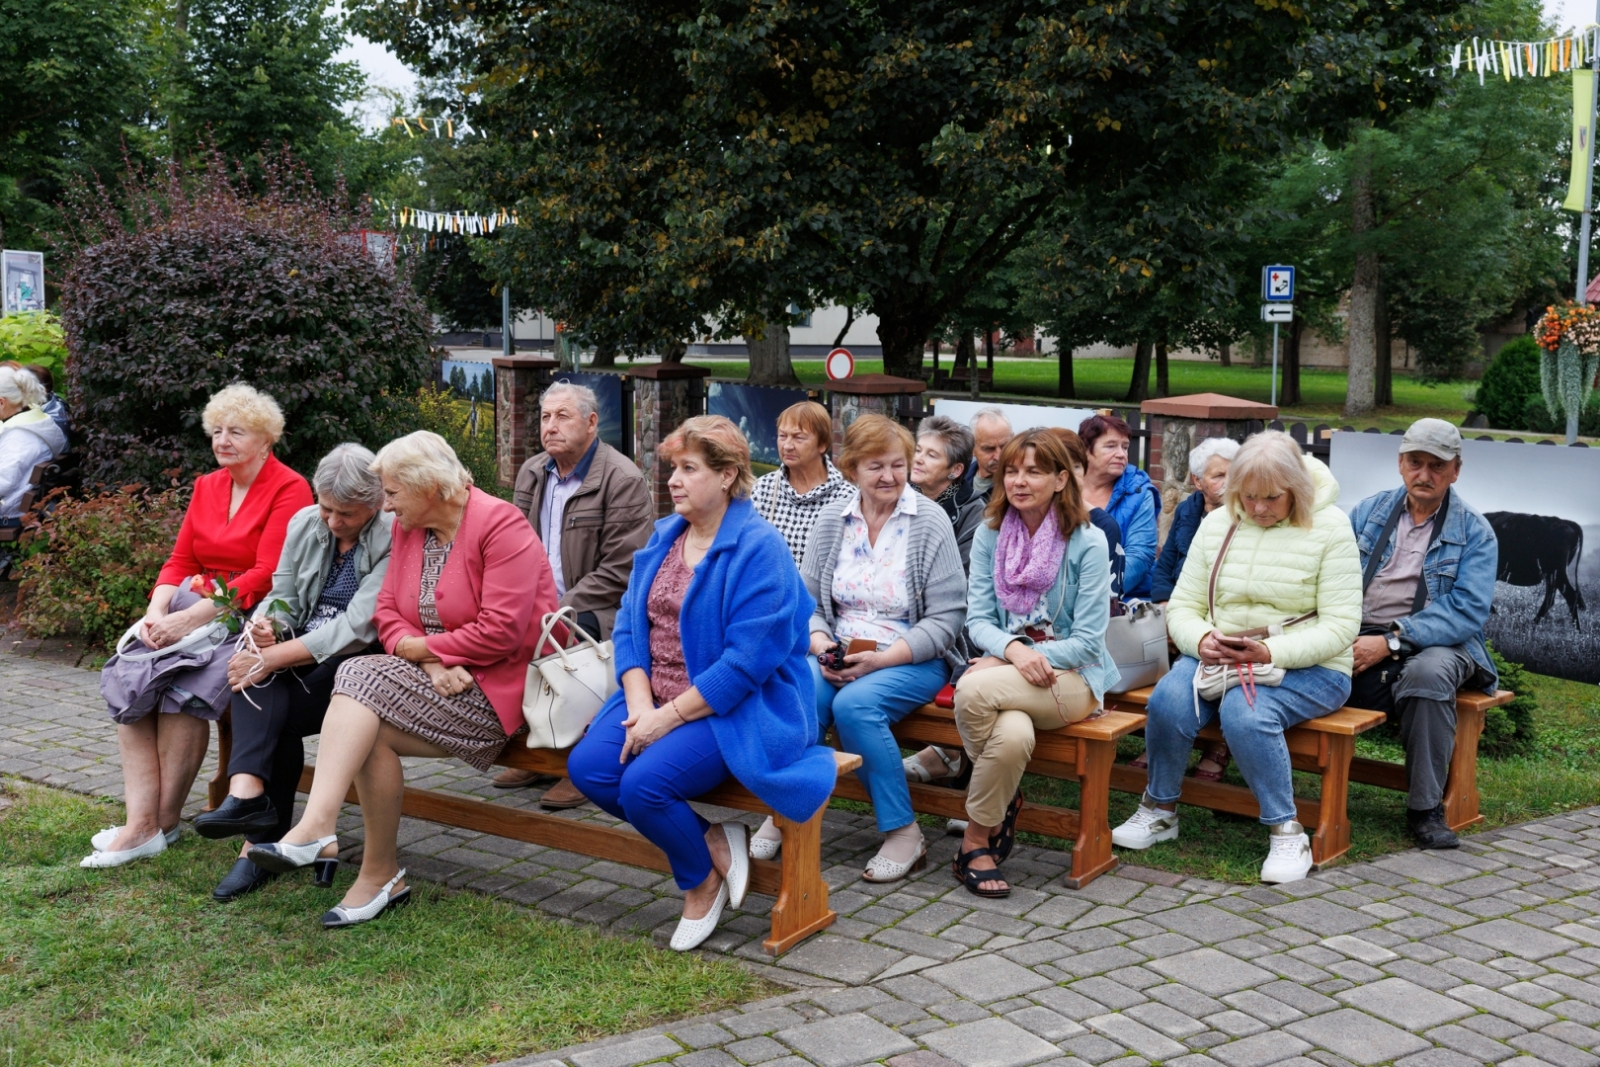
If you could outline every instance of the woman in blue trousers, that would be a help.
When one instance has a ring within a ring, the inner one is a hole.
[[[650,542],[635,555],[632,573],[612,634],[621,689],[603,707],[567,760],[570,779],[592,802],[631,825],[667,854],[676,883],[686,894],[683,916],[670,944],[678,952],[697,946],[712,933],[726,905],[740,906],[748,884],[749,866],[744,827],[739,823],[709,824],[687,803],[733,777],[779,814],[796,821],[806,821],[827,801],[835,782],[831,750],[819,745],[810,671],[805,659],[812,608],[783,537],[755,512],[747,497],[753,484],[748,443],[728,419],[709,415],[688,420],[660,446],[674,468],[668,484],[676,513],[658,522]]]
[[[906,484],[915,443],[907,430],[885,416],[858,416],[846,431],[838,466],[860,493],[822,511],[810,537],[800,573],[817,607],[810,621],[810,647],[818,724],[836,728],[841,748],[864,758],[857,773],[870,795],[885,842],[862,876],[873,882],[897,881],[925,864],[926,844],[914,817],[899,746],[889,726],[937,695],[960,660],[956,647],[966,613],[966,581],[950,521],[941,507]],[[759,829],[750,851],[760,858],[776,854],[781,840],[770,822]]]

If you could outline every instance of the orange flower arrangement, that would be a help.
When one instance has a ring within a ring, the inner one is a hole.
[[[1556,352],[1565,340],[1585,355],[1593,355],[1600,351],[1600,309],[1568,302],[1548,307],[1537,327],[1537,343],[1547,352]]]

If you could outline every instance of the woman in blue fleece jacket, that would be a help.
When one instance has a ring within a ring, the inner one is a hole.
[[[1153,570],[1157,553],[1157,519],[1160,509],[1159,492],[1146,473],[1128,462],[1132,433],[1127,423],[1115,415],[1097,415],[1083,421],[1078,432],[1088,452],[1089,466],[1083,482],[1083,497],[1088,506],[1103,508],[1115,521],[1120,531],[1125,560],[1121,595],[1126,599],[1150,599]]]

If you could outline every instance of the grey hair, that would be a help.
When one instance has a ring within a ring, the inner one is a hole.
[[[0,397],[26,408],[41,408],[48,399],[42,384],[32,373],[24,369],[5,367],[0,367]]]
[[[1219,457],[1231,462],[1237,455],[1241,446],[1238,442],[1226,437],[1214,437],[1204,439],[1190,450],[1188,458],[1188,470],[1191,475],[1202,476],[1210,459]]]
[[[930,436],[937,437],[943,445],[947,461],[951,466],[960,465],[965,469],[972,461],[975,438],[971,429],[946,416],[936,415],[925,419],[921,422],[917,434],[918,440]]]
[[[566,395],[572,397],[576,403],[581,417],[585,419],[598,412],[598,399],[596,394],[591,388],[566,380],[559,380],[547,388],[540,400],[541,408],[546,400],[558,395]]]
[[[1009,420],[1001,409],[992,406],[983,408],[973,414],[968,423],[969,428],[976,431],[980,423],[986,420],[995,420],[1005,425],[1008,431],[1012,429]]]
[[[341,443],[330,451],[318,464],[313,479],[313,486],[318,497],[343,504],[378,508],[382,501],[382,483],[372,468],[376,455],[359,443]]]

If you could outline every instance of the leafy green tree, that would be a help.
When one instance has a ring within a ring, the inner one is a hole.
[[[1060,0],[864,2],[849,0],[747,4],[724,0],[670,0],[624,5],[594,0],[555,0],[532,17],[510,0],[423,0],[402,6],[369,0],[357,5],[357,27],[427,70],[460,73],[478,125],[498,142],[480,158],[483,188],[518,199],[526,224],[497,248],[510,277],[582,331],[630,345],[691,332],[712,319],[774,321],[790,300],[848,300],[862,293],[879,320],[886,371],[911,374],[921,366],[923,346],[1065,197],[1111,194],[1142,172],[1179,184],[1204,173],[1219,154],[1275,151],[1298,131],[1334,127],[1430,95],[1438,77],[1415,62],[1448,5],[1437,0],[1381,7],[1350,0],[1301,8],[1278,0],[1087,5]]]

